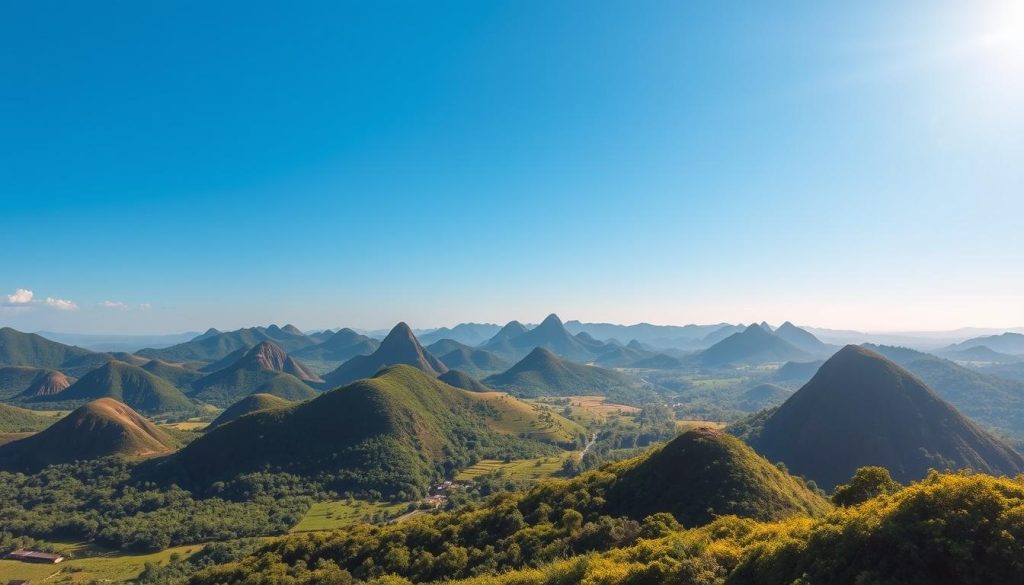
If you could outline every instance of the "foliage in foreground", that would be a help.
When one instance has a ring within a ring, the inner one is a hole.
[[[423,520],[392,528],[364,528],[351,535],[306,536],[283,539],[238,562],[202,571],[191,579],[191,585],[237,584],[278,585],[369,583],[398,585],[415,581],[447,581],[471,575],[456,582],[462,585],[660,584],[671,585],[895,584],[922,585],[937,583],[977,584],[1012,583],[1024,581],[1024,481],[990,476],[933,472],[925,479],[894,493],[880,495],[858,505],[834,509],[817,520],[802,515],[769,524],[727,515],[699,528],[685,530],[666,514],[656,514],[634,525],[610,518],[587,522],[567,509],[559,519],[531,523],[516,514],[515,499],[507,495],[496,498],[487,507]],[[484,542],[511,527],[500,523],[521,524],[500,547],[489,548]],[[439,555],[426,551],[435,539],[448,541]],[[519,556],[516,570],[503,572],[513,551]]]

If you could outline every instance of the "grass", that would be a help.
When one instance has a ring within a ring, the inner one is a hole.
[[[535,481],[553,476],[560,471],[565,460],[570,457],[578,457],[578,453],[574,452],[558,456],[554,456],[505,462],[498,460],[483,460],[475,465],[460,472],[456,477],[456,481],[471,481],[478,477],[495,472],[501,472],[504,477],[518,481]]]
[[[183,431],[200,431],[210,424],[208,421],[198,421],[190,420],[188,421],[184,421],[172,423],[167,423],[160,425],[162,426],[176,430]]]
[[[498,417],[488,419],[488,426],[499,433],[521,436],[550,443],[565,444],[574,442],[576,438],[585,432],[581,426],[546,409],[542,406],[521,401],[502,392],[472,393],[474,399],[485,401],[499,413]]]
[[[291,532],[307,532],[336,530],[360,523],[378,513],[384,513],[390,516],[396,516],[405,511],[409,503],[374,502],[359,500],[336,500],[338,501],[320,502],[314,503],[299,523],[291,529]]]
[[[65,554],[74,557],[57,565],[39,565],[10,560],[0,560],[0,584],[17,579],[27,579],[34,583],[62,583],[123,582],[136,578],[147,563],[164,564],[168,562],[172,554],[177,553],[183,556],[189,556],[201,550],[202,545],[192,545],[170,548],[156,553],[132,554],[104,550],[87,544],[75,543],[57,547]]]
[[[694,420],[677,420],[676,423],[677,428],[681,431],[686,431],[698,428],[705,427],[720,430],[725,428],[726,423],[718,421]]]

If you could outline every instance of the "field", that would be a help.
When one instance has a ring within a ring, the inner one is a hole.
[[[200,431],[205,428],[210,424],[208,421],[202,421],[190,420],[188,421],[184,421],[172,423],[167,423],[160,426],[162,426],[176,430],[183,431]]]
[[[143,569],[146,563],[165,564],[174,552],[186,557],[201,550],[202,545],[194,545],[171,548],[157,553],[141,554],[124,554],[117,552],[103,551],[84,544],[70,544],[60,549],[66,554],[81,557],[71,559],[57,565],[39,565],[10,560],[0,560],[0,584],[17,579],[27,579],[34,583],[64,583],[121,582],[135,578]]]
[[[296,526],[292,528],[290,532],[303,532],[322,531],[338,529],[362,522],[378,513],[384,513],[390,516],[401,514],[407,508],[408,503],[373,502],[358,500],[340,500],[336,501],[314,503],[308,512]]]
[[[35,433],[26,432],[28,433],[0,433],[0,446],[11,442],[17,440],[30,436]]]
[[[720,430],[726,427],[726,423],[717,421],[693,420],[677,420],[676,422],[677,428],[681,431],[686,431],[702,427],[708,427]]]
[[[483,475],[500,471],[506,478],[519,481],[534,481],[552,476],[560,471],[565,460],[570,457],[578,457],[578,452],[563,455],[513,461],[506,463],[499,460],[484,460],[460,472],[456,477],[456,481],[470,481]]]

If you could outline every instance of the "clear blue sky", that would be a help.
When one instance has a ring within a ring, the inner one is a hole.
[[[1024,325],[1024,13],[1019,2],[553,2],[527,2],[23,2],[6,4],[0,26],[0,322],[24,329],[84,332],[163,332],[287,321],[305,328],[345,325],[382,328],[402,319],[422,328],[465,321],[539,320],[550,311],[585,320],[670,323],[767,320],[867,329],[928,329]]]

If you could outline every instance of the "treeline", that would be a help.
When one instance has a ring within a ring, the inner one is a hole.
[[[568,482],[552,482],[529,495],[500,494],[486,506],[388,527],[360,527],[346,533],[292,536],[269,545],[238,562],[203,570],[188,581],[192,585],[295,585],[368,583],[388,585],[465,579],[461,585],[559,585],[565,583],[680,585],[780,585],[834,583],[929,585],[936,583],[975,585],[1024,581],[1024,481],[979,475],[932,472],[926,479],[901,489],[871,474],[853,480],[850,507],[839,507],[816,520],[802,515],[769,524],[727,515],[699,528],[684,529],[664,512],[637,523],[592,514],[595,502]],[[558,492],[557,502],[542,496],[542,492]]]

